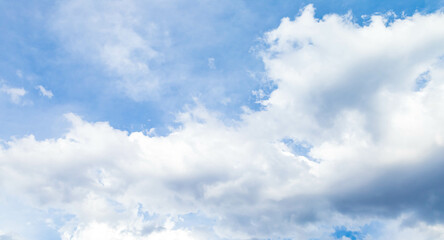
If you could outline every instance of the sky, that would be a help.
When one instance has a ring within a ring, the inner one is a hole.
[[[82,0],[0,1],[0,200],[0,240],[54,240],[107,239],[142,240],[170,239],[193,240],[208,239],[375,240],[444,239],[444,125],[444,24],[443,1],[357,1],[292,0],[270,1],[101,0],[94,1]]]

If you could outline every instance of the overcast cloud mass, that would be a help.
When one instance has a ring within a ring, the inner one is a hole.
[[[133,0],[91,1],[81,0],[51,1],[0,3],[3,13],[0,39],[4,53],[0,61],[0,239],[57,239],[66,240],[101,239],[132,240],[199,239],[392,240],[444,239],[444,14],[441,10],[442,2],[420,2],[376,4],[344,2],[338,8],[322,1],[253,3],[249,1],[145,1]]]

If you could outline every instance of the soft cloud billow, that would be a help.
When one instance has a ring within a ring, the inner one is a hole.
[[[181,127],[173,128],[167,136],[145,135],[140,132],[127,132],[114,128],[105,122],[89,122],[72,113],[65,115],[72,125],[65,135],[60,138],[37,140],[32,135],[7,141],[0,149],[0,185],[4,195],[20,199],[30,208],[46,211],[57,209],[61,215],[72,216],[48,221],[64,239],[348,239],[442,239],[444,235],[444,197],[442,172],[444,168],[444,113],[444,44],[443,13],[418,14],[389,22],[383,16],[375,15],[365,26],[357,25],[349,15],[326,15],[320,19],[314,17],[314,8],[309,4],[293,21],[285,17],[277,28],[264,35],[266,46],[261,53],[267,75],[277,86],[268,99],[260,100],[262,111],[246,111],[238,120],[228,125],[218,114],[199,105],[176,115]],[[143,46],[143,38],[130,33],[137,43],[114,43],[128,53]],[[130,68],[138,62],[125,58],[110,58],[127,63]],[[416,82],[427,73],[427,81],[419,89]],[[92,47],[100,55],[105,48]],[[0,229],[0,233],[9,236],[8,229]]]

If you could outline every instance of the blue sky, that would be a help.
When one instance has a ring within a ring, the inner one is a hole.
[[[2,56],[0,68],[2,80],[13,87],[24,87],[28,93],[26,97],[33,105],[19,106],[3,101],[1,122],[4,127],[1,136],[5,140],[12,136],[22,136],[30,133],[42,138],[59,136],[65,130],[66,124],[58,117],[65,112],[74,112],[91,121],[108,121],[114,127],[131,131],[139,131],[145,129],[158,128],[159,133],[166,134],[168,130],[167,126],[174,125],[174,115],[188,104],[193,106],[195,98],[205,103],[206,107],[220,111],[229,118],[235,118],[242,112],[241,105],[257,110],[256,97],[251,94],[252,90],[265,89],[267,94],[272,88],[264,75],[263,63],[256,53],[263,47],[260,39],[264,33],[276,27],[283,17],[295,17],[302,7],[310,3],[315,4],[317,17],[330,13],[344,14],[351,10],[355,21],[362,24],[362,16],[393,11],[400,16],[403,12],[409,16],[416,11],[425,13],[435,11],[441,7],[440,1],[291,1],[240,1],[224,3],[205,1],[194,4],[184,1],[147,4],[145,9],[148,14],[147,23],[157,23],[170,34],[170,46],[159,43],[154,47],[163,54],[163,61],[154,63],[153,68],[164,85],[154,97],[150,96],[136,101],[114,89],[111,82],[120,77],[108,73],[99,65],[69,51],[64,43],[68,39],[61,39],[57,32],[52,29],[55,13],[63,2],[51,1],[5,1],[1,3],[4,14],[1,15],[2,47]],[[52,100],[39,95],[36,85],[43,85],[56,94]],[[214,59],[214,70],[207,65],[210,58]],[[17,76],[17,72],[21,72],[22,77]]]
[[[444,143],[442,86],[444,63],[443,1],[256,1],[112,0],[20,1],[0,1],[0,174],[1,192],[0,239],[131,239],[415,239],[419,236],[434,239],[444,238],[442,179],[439,174]]]

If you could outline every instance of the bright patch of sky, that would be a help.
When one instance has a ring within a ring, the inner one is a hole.
[[[444,235],[444,196],[442,179],[444,143],[443,113],[444,99],[444,29],[443,1],[342,1],[305,0],[261,1],[109,0],[25,1],[0,1],[0,4],[0,161],[0,239],[379,239],[442,239]]]

